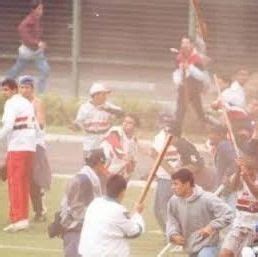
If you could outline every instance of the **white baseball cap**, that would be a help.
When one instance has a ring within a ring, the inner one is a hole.
[[[91,96],[97,93],[104,92],[109,93],[112,91],[103,85],[104,84],[98,83],[93,83],[93,84],[90,89],[89,92],[89,93]]]

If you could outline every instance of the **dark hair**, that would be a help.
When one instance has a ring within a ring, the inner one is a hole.
[[[111,176],[110,176],[107,182],[106,187],[106,193],[108,197],[116,199],[119,195],[119,194],[125,190],[126,190],[127,186],[127,182],[123,176],[116,174]]]
[[[189,170],[191,169],[186,168],[182,168],[180,169],[176,172],[177,173],[172,174],[171,178],[173,179],[171,180],[178,180],[182,183],[186,183],[189,182],[192,188],[194,185],[194,178],[193,173]]]
[[[103,164],[106,162],[106,158],[103,149],[94,149],[89,151],[85,154],[84,158],[86,165],[87,165],[93,168],[95,166],[100,163],[104,163]]]
[[[162,112],[159,115],[159,120],[158,118],[159,124],[161,127],[165,128],[168,133],[174,136],[179,137],[180,137],[181,133],[180,129],[177,123],[174,115],[170,113]]]
[[[33,9],[33,10],[37,8],[40,4],[43,4],[43,1],[41,0],[32,0],[31,3],[30,7],[31,5],[31,9]]]
[[[132,118],[135,122],[135,126],[137,127],[141,127],[139,126],[141,125],[139,117],[134,113],[125,113],[124,118],[128,117]]]
[[[12,79],[6,78],[8,79],[3,80],[1,84],[2,87],[6,87],[5,86],[12,90],[18,90],[18,86],[17,82],[13,79]]]

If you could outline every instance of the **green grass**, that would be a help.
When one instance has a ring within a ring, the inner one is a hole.
[[[11,257],[59,257],[63,256],[62,247],[62,240],[58,239],[49,239],[46,232],[47,224],[43,223],[39,224],[31,223],[31,227],[28,231],[24,231],[12,234],[3,232],[2,228],[6,226],[8,222],[7,220],[8,214],[7,188],[6,184],[0,183],[0,199],[1,203],[0,220],[0,256]],[[164,247],[165,242],[162,234],[155,233],[159,228],[153,216],[153,192],[151,192],[148,197],[144,213],[144,217],[146,224],[146,233],[139,238],[131,241],[131,257],[156,257],[158,252]],[[47,197],[48,215],[50,221],[52,220],[54,212],[57,210],[67,182],[66,180],[59,179],[55,179],[52,188]],[[128,207],[129,211],[133,206],[136,199],[138,198],[141,191],[137,188],[130,188],[127,192],[124,204]],[[24,249],[12,249],[14,247],[24,247]],[[7,246],[11,246],[12,248],[8,248]],[[30,249],[32,248],[38,248],[36,249]],[[170,255],[164,255],[167,257]]]

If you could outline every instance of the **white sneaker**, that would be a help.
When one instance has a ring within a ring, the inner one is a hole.
[[[25,220],[21,220],[15,223],[10,224],[10,225],[3,229],[3,231],[8,232],[16,232],[21,230],[25,230],[25,229],[29,228],[29,222],[26,218]]]
[[[3,229],[4,232],[9,232],[13,230],[13,224],[11,224],[9,225],[4,228]]]

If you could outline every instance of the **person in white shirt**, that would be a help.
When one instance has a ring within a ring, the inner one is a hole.
[[[212,108],[216,110],[216,109],[220,109],[222,104],[224,105],[229,114],[233,118],[240,115],[242,112],[242,116],[247,113],[246,112],[246,96],[244,88],[247,81],[248,81],[249,77],[249,73],[248,71],[244,69],[239,69],[241,70],[238,70],[233,81],[230,85],[230,86],[224,89],[221,94],[221,97],[212,103]]]
[[[31,178],[30,193],[32,205],[35,213],[34,220],[35,222],[39,222],[46,221],[46,213],[47,211],[44,200],[45,198],[45,192],[50,189],[51,181],[51,171],[48,160],[46,149],[45,135],[46,119],[45,114],[45,110],[44,106],[42,102],[35,94],[35,79],[31,76],[26,75],[19,78],[19,91],[21,95],[30,101],[33,105],[35,112],[36,120],[38,127],[36,137],[37,135],[36,144],[36,150],[33,167],[33,172]]]
[[[127,257],[130,255],[130,251],[128,243],[128,239],[132,239],[138,237],[144,230],[144,220],[140,214],[143,210],[143,205],[137,204],[132,214],[129,214],[125,207],[121,203],[124,197],[127,185],[126,179],[122,176],[117,174],[112,176],[107,180],[106,192],[106,196],[101,198],[96,198],[89,206],[86,212],[79,245],[79,253],[84,257]]]
[[[236,206],[237,210],[235,219],[234,220],[232,228],[227,235],[223,242],[219,256],[220,257],[236,257],[241,256],[241,252],[245,246],[250,245],[255,236],[256,225],[258,220],[258,181],[257,177],[258,165],[257,161],[258,147],[258,139],[254,139],[250,141],[248,146],[246,150],[246,154],[240,159],[238,161],[239,168],[235,174],[231,181],[231,186],[233,190],[237,191],[238,196]]]
[[[84,153],[94,149],[98,149],[102,141],[105,134],[110,128],[112,124],[112,117],[115,115],[120,115],[124,113],[121,108],[112,104],[107,102],[107,96],[111,91],[102,84],[98,83],[94,83],[91,87],[89,92],[91,99],[85,103],[83,103],[80,107],[75,120],[72,127],[74,129],[81,129],[86,133],[83,144],[83,149]]]
[[[137,139],[135,135],[135,131],[139,126],[139,120],[137,116],[131,113],[126,113],[124,119],[121,126],[114,126],[109,130],[104,138],[103,142],[101,143],[101,147],[104,149],[105,155],[107,158],[107,169],[109,173],[114,174],[119,174],[123,175],[127,179],[129,179],[131,175],[135,168],[138,150],[138,144]]]
[[[7,175],[9,191],[10,209],[9,215],[11,224],[4,229],[4,231],[9,231],[14,232],[19,230],[28,228],[29,224],[28,218],[29,214],[29,189],[30,180],[33,164],[33,160],[36,148],[36,128],[34,110],[32,104],[26,99],[17,93],[18,91],[18,86],[15,80],[9,79],[5,79],[2,83],[2,89],[5,97],[8,99],[5,104],[2,120],[3,126],[0,131],[0,140],[7,138]]]

